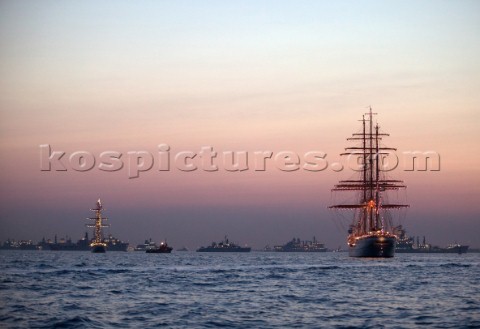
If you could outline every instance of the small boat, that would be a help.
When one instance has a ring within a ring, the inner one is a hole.
[[[162,242],[159,246],[151,246],[147,247],[146,252],[147,253],[171,253],[171,252],[173,248],[169,246],[168,245],[166,242]]]

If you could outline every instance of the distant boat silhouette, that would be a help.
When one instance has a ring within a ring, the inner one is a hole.
[[[151,245],[146,248],[146,253],[171,253],[171,252],[173,248],[169,246],[168,245],[166,241],[165,242],[161,242],[159,246],[157,246],[154,244],[153,246]]]
[[[212,242],[211,246],[205,247],[201,247],[196,251],[199,252],[250,252],[252,248],[248,247],[243,247],[239,246],[234,243],[230,242],[227,237],[226,235],[224,239],[224,240],[218,243]]]

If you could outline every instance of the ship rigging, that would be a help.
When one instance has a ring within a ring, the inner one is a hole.
[[[393,232],[393,228],[388,215],[389,210],[409,207],[408,205],[388,202],[386,192],[407,188],[401,180],[387,179],[384,171],[381,170],[382,161],[389,153],[397,150],[380,144],[383,138],[390,135],[380,132],[378,124],[373,125],[373,114],[371,107],[369,112],[362,116],[362,133],[354,133],[351,138],[347,138],[348,141],[357,141],[357,146],[347,147],[341,155],[358,156],[360,167],[358,179],[344,180],[335,185],[332,191],[353,191],[357,192],[356,202],[348,204],[336,204],[329,207],[331,209],[350,209],[355,211],[353,222],[348,231],[347,243],[349,247],[349,255],[353,257],[394,257],[396,238]]]
[[[87,218],[87,219],[96,221],[92,224],[86,224],[86,226],[94,228],[94,237],[92,242],[90,245],[92,252],[97,253],[105,253],[106,251],[107,244],[103,242],[102,228],[110,226],[108,224],[104,224],[104,221],[108,219],[102,216],[103,207],[100,199],[98,199],[95,208],[92,208],[91,211],[95,212],[95,217],[91,217]]]

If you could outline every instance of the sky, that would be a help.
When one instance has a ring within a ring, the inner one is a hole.
[[[166,240],[177,249],[184,246],[192,249],[229,236],[231,240],[257,248],[282,244],[294,237],[310,239],[314,236],[331,248],[346,247],[346,226],[327,208],[332,202],[331,188],[337,181],[352,176],[351,170],[335,171],[331,164],[338,162],[351,134],[359,131],[361,118],[371,105],[382,130],[390,134],[385,144],[398,149],[400,164],[390,177],[406,180],[408,211],[399,220],[409,235],[426,236],[428,242],[442,246],[457,241],[480,249],[480,176],[478,147],[480,114],[480,3],[476,1],[204,1],[0,1],[0,239],[38,239],[57,236],[83,237],[89,211],[100,196],[111,225],[107,232],[136,245],[148,237],[156,241]],[[440,155],[440,171],[405,171],[401,153],[406,151],[433,151]],[[184,172],[184,158],[174,159],[179,152],[199,152],[205,146],[217,152],[218,171],[208,171],[207,157],[185,160],[198,166],[198,170]],[[229,172],[220,160],[227,151],[248,153],[249,169]],[[273,158],[284,150],[300,155],[300,170],[284,171]],[[305,152],[322,152],[328,164],[324,171],[303,170]],[[121,152],[122,169],[113,171],[99,169],[102,152]],[[66,152],[60,163],[51,160],[51,171],[41,169],[46,150],[40,145],[50,145],[51,152]],[[267,159],[265,170],[254,170],[256,152],[272,151],[273,159]],[[95,164],[91,170],[79,171],[79,154],[87,154],[87,168],[93,156]],[[137,166],[149,167],[150,158],[136,158],[141,151],[152,154],[153,168],[135,175]],[[161,170],[161,159],[165,160],[164,144],[169,145],[170,171]]]

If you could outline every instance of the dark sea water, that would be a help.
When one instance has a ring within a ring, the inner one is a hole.
[[[370,328],[433,328],[480,328],[480,254],[444,254],[428,255],[400,254],[392,259],[350,259],[346,253],[276,253],[258,252],[234,254],[179,252],[168,254],[146,254],[142,252],[94,254],[87,252],[21,251],[0,251],[0,327],[15,328],[148,328],[155,327],[178,328],[341,328],[349,327]]]

